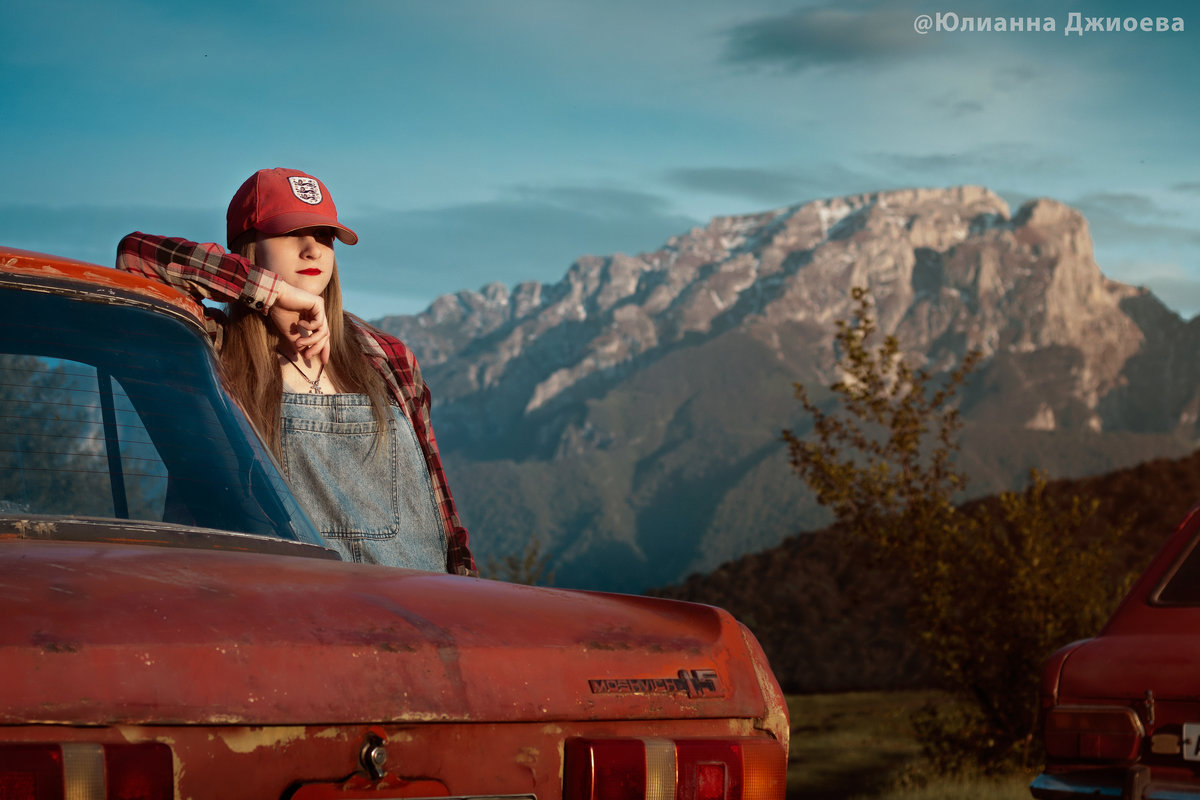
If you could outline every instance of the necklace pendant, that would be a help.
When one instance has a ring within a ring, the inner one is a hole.
[[[308,393],[311,394],[323,395],[324,393],[320,386],[320,382],[324,369],[324,364],[320,365],[315,379],[310,378],[299,366],[293,359],[286,359],[310,386]]]

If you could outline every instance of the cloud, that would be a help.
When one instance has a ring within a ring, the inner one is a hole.
[[[876,152],[868,154],[864,157],[889,169],[921,174],[939,173],[953,181],[961,179],[965,176],[985,171],[999,174],[1022,173],[1044,174],[1063,171],[1070,163],[1069,159],[1051,154],[1044,149],[1020,143],[1009,142],[978,146],[957,152],[920,154]]]
[[[1016,90],[1026,88],[1028,84],[1041,77],[1041,73],[1029,65],[1018,65],[998,69],[995,74],[994,86],[999,89],[1008,90]]]
[[[729,195],[766,203],[793,202],[802,197],[807,183],[803,177],[783,170],[731,167],[703,167],[699,168],[678,168],[667,171],[664,176],[667,183],[687,191],[703,192],[718,195]]]
[[[1122,259],[1114,262],[1105,272],[1108,276],[1127,283],[1148,288],[1166,305],[1187,319],[1200,312],[1200,280],[1185,273],[1177,264],[1136,259]]]
[[[1200,280],[1181,277],[1159,276],[1152,276],[1145,279],[1141,284],[1148,288],[1169,307],[1186,319],[1196,316],[1200,309]]]
[[[971,99],[965,99],[953,93],[948,93],[934,99],[930,103],[931,107],[942,112],[947,116],[953,119],[960,119],[967,116],[985,111],[985,106],[977,100]]]
[[[1176,184],[1171,187],[1174,191],[1190,193],[1200,193],[1200,181],[1189,181]]]
[[[1103,215],[1151,217],[1176,216],[1175,212],[1169,212],[1161,209],[1155,201],[1147,196],[1129,192],[1095,192],[1082,196],[1073,204],[1087,216],[1096,215]]]
[[[767,207],[793,204],[823,197],[889,188],[889,184],[874,176],[865,176],[841,166],[831,165],[810,169],[751,167],[680,167],[667,170],[661,177],[670,187],[688,192],[747,199]]]
[[[748,66],[776,66],[793,72],[817,67],[889,60],[928,49],[928,45],[912,31],[912,15],[900,9],[879,10],[829,5],[798,10],[788,14],[760,18],[731,27],[724,32],[726,43],[724,60],[732,64]]]
[[[206,241],[224,241],[224,209],[177,209],[158,207],[131,207],[0,205],[0,242],[8,246],[78,259],[104,265],[113,264],[117,243],[126,234],[136,230]]]
[[[669,209],[666,198],[647,192],[611,187],[579,186],[552,186],[546,187],[519,185],[507,190],[513,201],[533,206],[546,206],[573,211],[598,219],[606,218],[614,219],[661,215]]]
[[[557,282],[576,258],[588,254],[632,253],[656,249],[672,236],[688,231],[702,221],[674,212],[665,198],[654,194],[609,187],[563,185],[546,187],[518,186],[492,201],[412,211],[356,214],[354,226],[361,238],[358,246],[338,248],[340,271],[350,310],[368,317],[419,311],[439,295],[482,286],[495,280],[510,286],[525,280]],[[117,243],[124,234],[137,230],[204,241],[224,241],[224,209],[112,208],[85,206],[61,207],[0,205],[0,241],[8,246],[65,256],[104,265],[113,263]]]
[[[340,272],[349,292],[377,291],[408,297],[425,297],[427,303],[442,294],[481,287],[496,280],[509,286],[525,280],[557,282],[575,259],[588,254],[633,253],[656,249],[672,236],[689,230],[701,221],[674,212],[664,198],[648,193],[603,187],[561,185],[548,187],[517,186],[495,200],[420,210],[357,215],[355,227],[361,238],[353,253],[353,267],[348,255],[339,256],[347,267]]]
[[[1150,247],[1200,248],[1200,230],[1185,225],[1173,224],[1168,220],[1180,217],[1179,213],[1161,208],[1150,198],[1136,193],[1098,192],[1082,196],[1072,204],[1085,215],[1093,236],[1097,241],[1113,242]]]
[[[1186,319],[1196,316],[1200,309],[1200,280],[1162,276],[1153,276],[1145,279],[1141,284],[1147,287],[1166,305]]]

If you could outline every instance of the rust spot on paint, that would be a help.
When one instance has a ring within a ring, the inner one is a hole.
[[[80,643],[62,639],[51,633],[39,631],[34,633],[31,637],[32,644],[46,652],[61,653],[72,653],[77,652],[80,648]]]

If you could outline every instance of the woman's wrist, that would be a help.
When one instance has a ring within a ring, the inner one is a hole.
[[[281,293],[287,285],[277,274],[250,264],[244,287],[238,299],[249,307],[266,315],[277,302]]]

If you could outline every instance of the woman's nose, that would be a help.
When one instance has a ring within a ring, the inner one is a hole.
[[[317,245],[317,240],[312,236],[302,236],[300,242],[300,252],[303,257],[310,258],[315,258],[319,253],[319,249]]]

